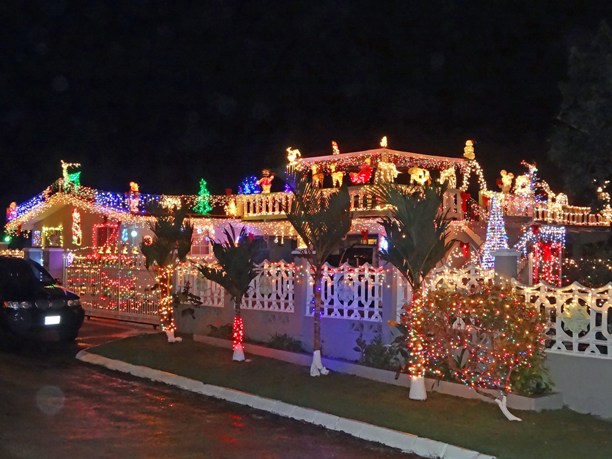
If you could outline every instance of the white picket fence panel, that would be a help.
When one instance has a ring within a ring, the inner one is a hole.
[[[198,296],[202,302],[202,306],[219,307],[224,307],[225,290],[218,284],[207,279],[205,279],[193,264],[185,264],[178,267],[176,271],[176,286],[175,291],[180,291],[184,289],[186,285],[189,285],[189,292],[194,295]]]
[[[294,263],[276,262],[271,262],[265,261],[255,267],[259,274],[251,283],[249,289],[243,298],[241,307],[245,309],[281,312],[294,312],[295,304],[295,279],[296,269]]]
[[[322,317],[377,322],[382,322],[383,294],[383,289],[385,281],[385,274],[383,269],[374,267],[368,264],[356,267],[345,264],[337,268],[325,264],[323,270],[323,274],[321,286],[322,306]],[[313,280],[309,272],[306,308],[306,315],[312,316],[314,312]]]
[[[547,321],[547,328],[546,332],[548,352],[563,354],[583,355],[612,358],[612,282],[600,288],[587,288],[577,283],[573,283],[565,287],[556,287],[541,283],[529,286],[514,282],[515,289],[524,297],[525,301],[542,310],[546,313]]]

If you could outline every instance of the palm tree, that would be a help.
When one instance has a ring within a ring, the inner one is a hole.
[[[233,324],[233,361],[245,361],[243,345],[244,333],[244,327],[241,315],[241,302],[249,287],[252,280],[257,276],[254,259],[255,246],[246,231],[244,226],[237,237],[233,225],[224,230],[226,240],[220,242],[212,241],[213,252],[218,262],[214,265],[198,265],[197,268],[204,277],[222,286],[231,296],[233,301],[235,314]]]
[[[189,207],[186,202],[182,202],[180,208],[167,211],[158,205],[152,206],[151,211],[156,217],[155,223],[151,225],[151,229],[154,234],[153,238],[146,236],[139,246],[145,258],[146,269],[155,268],[157,285],[160,291],[160,300],[159,311],[162,330],[166,332],[168,342],[179,342],[183,339],[174,336],[176,328],[173,313],[173,303],[171,287],[171,281],[178,261],[184,262],[191,249],[192,242],[193,226],[186,218],[186,214]]]
[[[410,306],[405,306],[407,313],[403,315],[404,324],[409,331],[409,335],[407,344],[411,350],[411,361],[409,367],[411,376],[410,399],[425,400],[427,396],[424,384],[424,371],[422,355],[418,352],[421,347],[419,333],[410,322],[418,311],[422,295],[422,283],[427,275],[445,256],[452,245],[453,241],[446,241],[446,235],[450,221],[446,217],[446,213],[440,210],[446,186],[406,187],[391,183],[374,184],[373,191],[378,198],[389,206],[390,216],[383,217],[379,222],[385,231],[389,248],[381,250],[381,258],[393,264],[408,282],[412,290],[412,300]]]
[[[310,372],[311,376],[325,375],[329,371],[322,365],[321,356],[321,294],[322,272],[323,266],[327,258],[337,249],[351,227],[350,200],[346,183],[337,191],[327,194],[309,180],[305,173],[298,180],[296,176],[290,176],[287,181],[293,192],[293,198],[287,212],[287,218],[307,246],[305,255],[309,262],[314,281],[314,311],[313,326],[314,330],[313,349],[313,359]]]

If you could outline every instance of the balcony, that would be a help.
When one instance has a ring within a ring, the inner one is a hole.
[[[291,205],[292,193],[276,192],[276,193],[240,195],[236,198],[237,216],[245,220],[278,219],[285,218],[285,210]],[[386,212],[385,206],[378,202],[370,186],[361,186],[349,187],[349,192],[351,212],[355,212],[357,217],[378,216]],[[463,214],[461,207],[461,198],[459,190],[454,189],[446,191],[443,201],[443,208],[448,211],[448,218],[456,220],[463,220]],[[323,193],[333,193],[335,188],[323,189]]]

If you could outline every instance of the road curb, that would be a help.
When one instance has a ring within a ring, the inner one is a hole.
[[[361,439],[382,444],[399,449],[404,452],[417,454],[425,457],[445,459],[495,459],[495,457],[434,440],[350,419],[343,418],[316,410],[302,407],[236,390],[202,383],[203,382],[166,372],[111,359],[82,350],[75,356],[78,360],[154,381],[163,383],[200,394],[251,407],[285,417],[321,426],[331,430],[340,431]]]

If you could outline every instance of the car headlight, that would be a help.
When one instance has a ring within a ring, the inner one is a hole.
[[[32,308],[33,304],[32,302],[26,301],[4,301],[2,305],[6,308],[15,309],[28,309]]]
[[[67,301],[67,305],[70,307],[76,307],[81,305],[80,299],[72,299]]]

